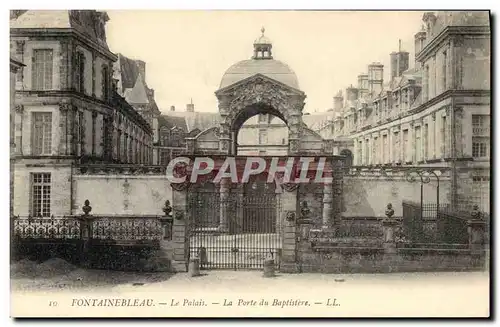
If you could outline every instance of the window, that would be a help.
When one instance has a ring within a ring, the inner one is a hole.
[[[267,131],[265,130],[260,130],[259,133],[259,144],[267,144],[268,140],[268,138]]]
[[[399,162],[400,158],[399,149],[399,145],[400,141],[399,138],[399,134],[398,132],[394,132],[393,137],[393,161],[395,162]]]
[[[377,164],[378,162],[378,141],[379,141],[378,137],[374,137],[373,139],[372,152],[372,164]]]
[[[403,137],[402,154],[403,160],[404,162],[408,162],[410,161],[408,157],[408,136],[408,131],[407,129],[403,131]]]
[[[490,134],[490,116],[488,115],[472,115],[472,120],[473,136],[489,136]]]
[[[32,125],[32,155],[51,155],[52,127],[52,113],[48,112],[34,112],[32,115],[33,122]]]
[[[96,152],[96,121],[97,117],[96,114],[93,113],[92,116],[92,155],[94,156]]]
[[[77,133],[77,143],[78,141],[77,147],[77,151],[78,155],[83,155],[85,151],[85,143],[84,130],[85,126],[84,119],[84,113],[81,111],[78,112]]]
[[[476,158],[488,157],[489,139],[490,138],[484,137],[473,137],[472,142],[472,155],[475,159]]]
[[[490,176],[473,176],[472,181],[472,200],[474,204],[478,204],[481,211],[489,213],[490,211]]]
[[[85,92],[85,87],[84,83],[85,79],[85,57],[83,53],[79,52],[77,52],[76,57],[75,77],[76,83],[76,90],[79,92]]]
[[[361,165],[363,164],[363,155],[362,157],[363,142],[361,141],[359,141],[358,150],[357,148],[358,154],[358,164]]]
[[[32,66],[32,89],[37,90],[50,90],[54,87],[52,86],[53,72],[53,51],[49,49],[38,49],[33,51]]]
[[[107,66],[103,66],[102,71],[102,96],[104,100],[108,100],[109,98],[109,70]]]
[[[369,139],[366,139],[365,142],[365,154],[364,156],[365,160],[365,164],[368,165],[370,164],[370,152],[369,154],[370,144]]]
[[[442,152],[441,154],[442,158],[445,158],[447,151],[447,127],[446,125],[447,121],[446,116],[443,116],[441,122],[442,122],[441,131],[442,148]]]
[[[383,140],[382,157],[382,163],[386,163],[390,160],[386,160],[388,159],[387,153],[388,147],[388,137],[386,133],[384,136],[383,134]]]
[[[421,128],[420,126],[416,126],[414,132],[415,130],[415,148],[416,158],[415,158],[417,162],[422,161],[422,155],[421,136]]]
[[[50,217],[51,212],[50,208],[51,190],[51,173],[33,173],[32,176],[32,201],[31,214],[35,217]]]
[[[266,114],[260,114],[259,117],[259,123],[268,123],[268,115]]]
[[[121,130],[118,130],[117,135],[117,140],[116,138],[117,144],[116,143],[117,151],[117,158],[120,162],[122,157],[121,148],[122,138],[122,134]]]
[[[425,160],[429,158],[429,151],[428,132],[429,134],[428,124],[425,124],[424,127],[424,131],[423,138],[424,142],[423,151],[424,151],[423,160]]]
[[[429,66],[427,65],[425,66],[424,75],[424,79],[423,83],[424,91],[423,95],[424,97],[424,101],[428,100],[429,98]]]
[[[447,90],[447,84],[446,86],[447,80],[447,53],[445,50],[443,53],[442,76],[442,84],[443,82],[442,88],[443,90]]]

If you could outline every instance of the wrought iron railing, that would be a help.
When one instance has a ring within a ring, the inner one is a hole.
[[[13,232],[15,237],[26,239],[80,239],[80,222],[78,218],[65,216],[45,218],[26,216],[21,217],[16,215],[13,220]]]
[[[121,241],[159,240],[163,239],[163,230],[159,217],[155,216],[151,217],[138,216],[136,217],[101,217],[93,218],[92,223],[92,238],[95,239]]]
[[[66,216],[45,218],[23,217],[15,216],[13,220],[13,230],[14,236],[23,239],[52,239],[56,240],[73,239],[82,239],[83,234],[88,236],[88,239],[105,240],[112,240],[117,242],[126,241],[151,241],[163,239],[168,234],[165,230],[165,224],[162,224],[162,216],[85,216]],[[91,228],[84,231],[84,227],[88,222]]]
[[[76,174],[85,175],[104,175],[111,174],[134,175],[164,175],[166,171],[166,166],[154,165],[132,164],[82,164],[77,166],[76,166],[74,170]]]

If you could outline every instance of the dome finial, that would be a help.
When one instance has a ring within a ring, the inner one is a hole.
[[[263,25],[261,29],[262,36],[264,36],[265,31],[265,27]]]

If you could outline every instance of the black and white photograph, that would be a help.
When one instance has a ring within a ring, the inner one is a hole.
[[[239,10],[11,9],[9,18],[10,68],[10,193],[9,204],[10,282],[10,314],[12,318],[49,317],[183,318],[272,317],[387,318],[393,317],[490,318],[491,172],[492,145],[491,92],[492,13],[488,10]]]

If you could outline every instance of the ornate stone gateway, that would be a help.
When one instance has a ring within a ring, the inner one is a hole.
[[[201,269],[262,269],[265,257],[273,256],[278,269],[281,255],[282,232],[278,217],[281,210],[280,197],[275,194],[274,184],[267,183],[262,179],[257,179],[243,185],[234,185],[231,189],[232,193],[222,197],[225,201],[221,201],[221,193],[211,187],[202,188],[197,192],[190,193],[188,202],[190,220],[188,231],[190,257],[196,256],[200,259]],[[225,218],[221,220],[221,211]]]
[[[318,228],[326,228],[335,223],[340,214],[341,178],[330,184],[318,184],[313,187],[301,189],[298,183],[283,183],[278,191],[273,184],[258,179],[242,183],[225,178],[209,186],[203,186],[198,179],[195,183],[184,182],[172,185],[174,214],[173,233],[174,254],[173,267],[179,271],[186,271],[190,256],[199,256],[202,268],[250,269],[263,267],[264,257],[272,255],[276,263],[287,271],[295,271],[297,264],[297,222],[300,217],[299,203],[304,199],[310,202],[315,223]],[[220,126],[208,129],[191,138],[186,138],[186,155],[193,159],[202,156],[210,156],[219,165],[228,157],[243,158],[237,155],[238,132],[243,123],[251,117],[260,114],[269,114],[279,117],[288,126],[288,156],[281,158],[320,157],[327,158],[331,169],[337,168],[341,158],[333,155],[333,142],[324,140],[321,136],[307,127],[302,119],[306,95],[299,87],[297,76],[286,64],[274,59],[272,55],[272,45],[269,39],[263,35],[254,42],[254,54],[252,59],[240,61],[229,68],[223,76],[219,89],[215,93],[218,100]]]

